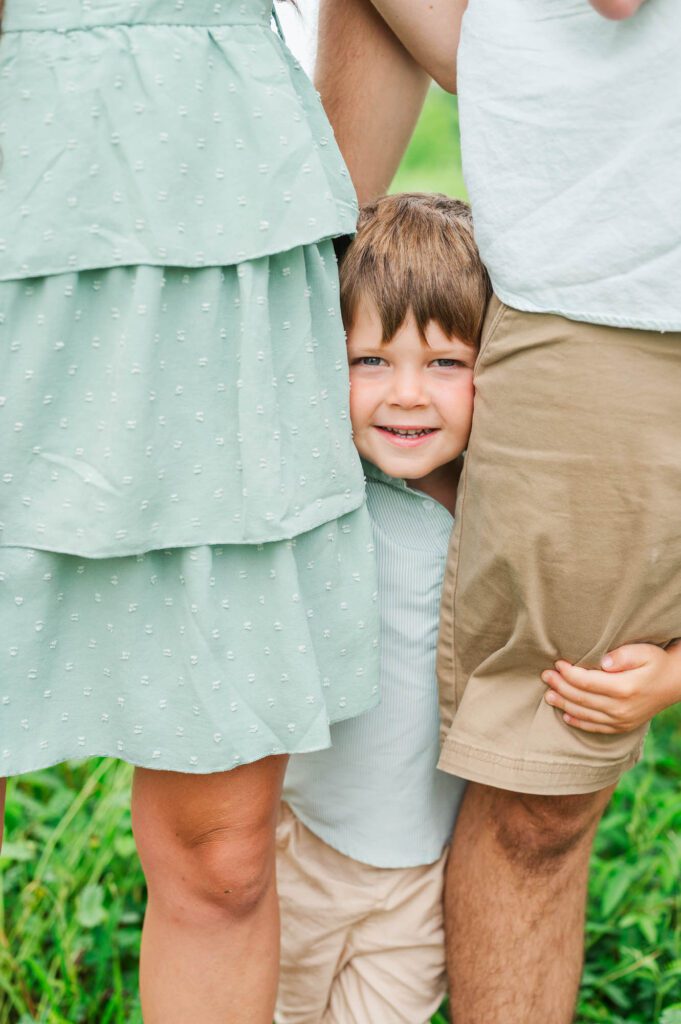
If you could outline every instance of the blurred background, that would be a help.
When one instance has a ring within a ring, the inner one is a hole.
[[[145,892],[130,826],[129,799],[131,769],[118,761],[94,760],[84,764],[68,764],[12,782],[8,793],[6,840],[0,860],[0,1024],[142,1024],[136,993],[136,970]],[[600,829],[592,862],[586,968],[577,1024],[681,1024],[681,714],[675,708],[655,721],[642,763],[623,779]],[[433,87],[411,144],[394,183],[393,190],[434,190],[465,198],[460,158],[456,99]],[[314,60],[315,0],[299,0],[300,14],[287,5],[279,5],[288,43],[310,72]],[[450,1020],[445,1006],[434,1024]]]

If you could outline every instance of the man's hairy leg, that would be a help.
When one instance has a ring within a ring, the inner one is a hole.
[[[613,789],[585,795],[544,797],[514,793],[470,783],[457,822],[449,860],[446,887],[446,929],[453,1022],[459,1024],[568,1024],[572,1022],[583,962],[583,936],[589,859],[593,836]]]

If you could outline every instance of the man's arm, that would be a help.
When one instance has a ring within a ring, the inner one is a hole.
[[[607,18],[615,20],[621,20],[632,17],[640,8],[645,0],[590,0],[591,4],[597,12]]]
[[[408,51],[376,10],[370,0],[322,0],[320,7],[318,48],[315,81],[350,172],[361,203],[386,192],[408,143],[424,101],[430,81],[429,76]],[[402,0],[406,5],[414,0]]]
[[[383,18],[419,65],[445,90],[452,93],[456,92],[456,59],[462,18],[468,0],[373,0],[374,5]]]

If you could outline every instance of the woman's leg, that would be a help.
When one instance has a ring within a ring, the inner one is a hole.
[[[201,776],[137,769],[133,789],[133,827],[148,888],[148,903],[143,932],[141,964],[141,994],[145,1024],[187,1024],[188,1020],[211,1024],[271,1024],[277,987],[279,950],[279,920],[275,881],[274,835],[286,757],[270,757],[225,773]]]

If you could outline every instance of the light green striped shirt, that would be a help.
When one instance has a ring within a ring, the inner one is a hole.
[[[354,859],[379,867],[395,868],[422,865],[436,861],[449,839],[465,783],[436,769],[439,752],[438,698],[435,665],[441,591],[452,518],[442,505],[366,463],[368,507],[372,521],[377,560],[381,625],[381,705],[365,714],[332,727],[332,748],[291,758],[283,795],[301,821],[325,842]]]

